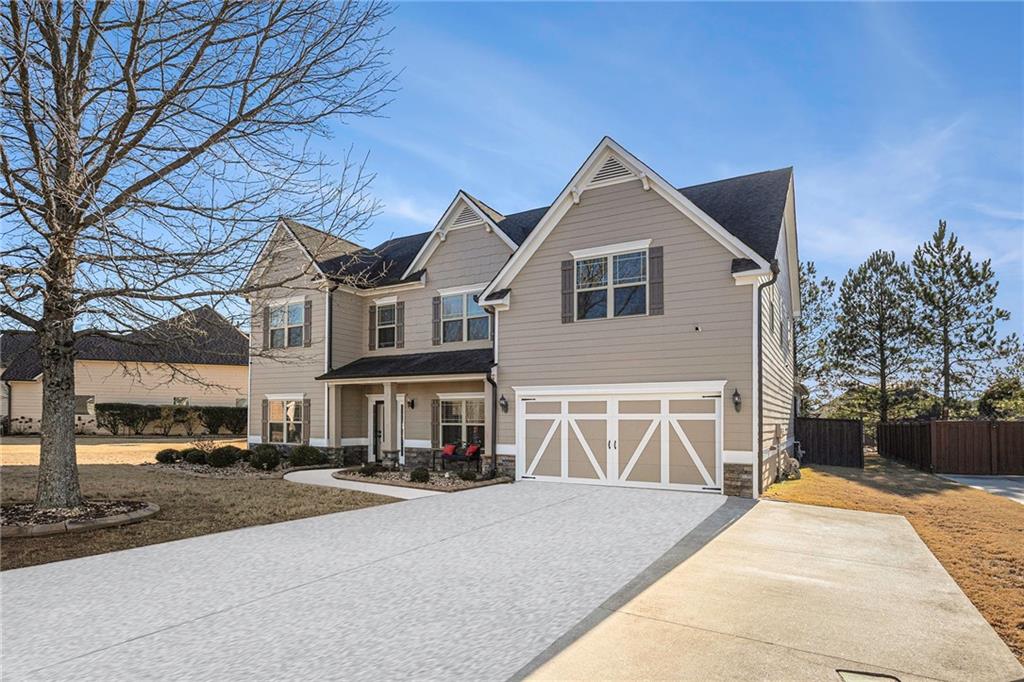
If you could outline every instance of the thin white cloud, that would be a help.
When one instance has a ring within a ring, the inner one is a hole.
[[[1024,208],[1006,208],[980,203],[976,203],[972,206],[977,212],[995,219],[1020,222],[1024,222]]]

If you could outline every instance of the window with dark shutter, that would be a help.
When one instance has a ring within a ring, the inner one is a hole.
[[[262,325],[263,331],[263,349],[265,350],[270,348],[270,306],[263,306],[263,321]]]
[[[308,445],[310,438],[310,399],[304,399],[302,403],[302,443]]]
[[[312,302],[308,297],[304,303],[303,337],[303,345],[310,348],[312,340]]]
[[[562,323],[572,323],[574,320],[574,260],[566,260],[561,262],[561,295]]]
[[[659,246],[649,248],[648,254],[649,268],[649,284],[650,288],[649,315],[663,315],[664,311],[664,270],[663,247]]]
[[[261,443],[268,443],[268,420],[269,400],[265,399],[262,402],[261,433]]]
[[[432,300],[432,345],[441,345],[441,296],[435,296]]]
[[[395,306],[395,348],[404,348],[404,302],[397,302]]]
[[[377,318],[376,306],[370,305],[368,311],[368,347],[370,351],[375,350],[376,346],[376,316]]]

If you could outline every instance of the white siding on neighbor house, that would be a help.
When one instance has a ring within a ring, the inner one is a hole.
[[[247,398],[247,368],[243,365],[177,365],[177,373],[170,370],[167,366],[155,363],[121,363],[110,361],[77,360],[75,364],[75,395],[92,395],[96,403],[122,402],[138,404],[171,405],[174,397],[187,397],[193,406],[210,405],[234,406],[239,398]],[[42,408],[42,380],[12,382],[12,423],[18,431],[38,431]],[[88,431],[92,430],[88,417],[82,416],[75,419]],[[202,383],[191,380],[198,377]]]
[[[310,432],[307,437],[317,442],[324,437],[324,386],[315,379],[326,370],[326,294],[313,279],[308,258],[297,248],[281,248],[273,250],[266,268],[262,274],[262,281],[277,281],[289,277],[289,273],[300,275],[286,287],[262,291],[251,299],[250,393],[249,434],[250,440],[258,440],[262,433],[262,401],[269,394],[289,394],[310,400]],[[290,301],[309,300],[311,304],[311,346],[274,349],[264,348],[263,310],[269,303]]]
[[[753,310],[751,286],[737,286],[731,274],[732,253],[653,191],[644,191],[639,180],[585,191],[580,204],[572,207],[511,283],[511,309],[498,314],[498,387],[509,403],[508,414],[499,413],[498,444],[514,444],[515,413],[514,386],[725,380],[724,449],[750,452],[752,441],[752,354]],[[561,323],[560,264],[574,250],[640,240],[647,239],[664,248],[664,314]],[[736,413],[728,397],[737,388],[743,398],[741,411]]]

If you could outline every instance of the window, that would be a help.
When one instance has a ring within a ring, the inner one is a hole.
[[[235,402],[235,406],[239,408],[248,408],[248,398],[237,398]]]
[[[278,348],[302,346],[304,342],[303,334],[305,310],[305,304],[302,300],[270,308],[270,348]]]
[[[190,406],[190,397],[172,397],[172,404],[175,406]]]
[[[610,316],[619,317],[647,314],[647,251],[639,251],[627,253],[576,260],[576,320],[606,318]]]
[[[269,400],[268,405],[268,429],[269,441],[273,443],[303,443],[303,416],[302,411],[303,403],[299,400]]]
[[[377,306],[377,319],[376,323],[377,327],[377,348],[392,348],[396,346],[396,305],[393,304]]]
[[[76,395],[74,399],[75,415],[87,415],[91,416],[95,414],[95,399],[93,395]]]
[[[488,340],[490,333],[488,315],[479,305],[475,299],[476,292],[443,296],[441,301],[442,343],[481,340]]]
[[[441,400],[441,432],[442,444],[457,443],[477,444],[482,447],[484,443],[484,399]]]

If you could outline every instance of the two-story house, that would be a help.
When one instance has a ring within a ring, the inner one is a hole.
[[[492,466],[515,474],[517,480],[667,488],[756,496],[774,480],[779,455],[791,447],[794,411],[793,320],[800,311],[793,176],[790,167],[678,189],[610,138],[603,139],[549,207],[505,214],[460,190],[431,232],[396,238],[369,250],[282,218],[250,276],[288,282],[253,299],[253,348],[250,375],[250,442],[303,443],[360,454],[370,460],[393,459],[407,466],[430,465],[432,451],[449,442],[479,442]]]

